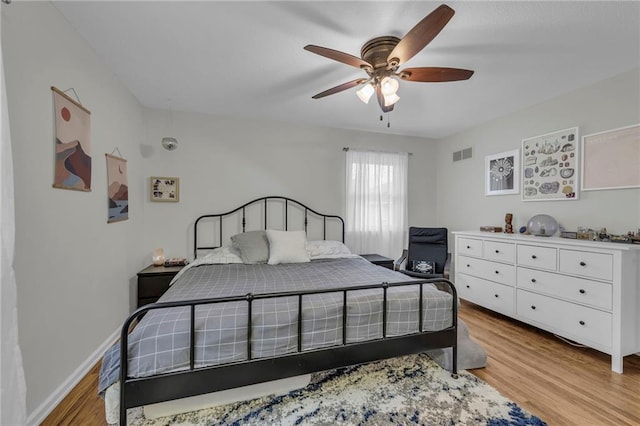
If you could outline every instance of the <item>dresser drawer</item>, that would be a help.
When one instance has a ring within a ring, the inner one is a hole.
[[[514,288],[500,284],[464,274],[457,274],[456,288],[459,296],[464,299],[476,303],[489,309],[509,315],[515,314],[514,307]]]
[[[493,260],[501,262],[514,263],[515,261],[515,246],[513,243],[509,243],[490,241],[484,241],[484,258],[489,260]]]
[[[517,267],[517,288],[524,289],[557,297],[598,308],[608,310],[612,310],[612,288],[611,284],[546,272],[522,267]]]
[[[609,313],[522,290],[517,290],[517,313],[525,319],[545,326],[551,331],[573,340],[588,344],[594,344],[607,348],[611,347],[612,315]]]
[[[482,257],[482,252],[483,242],[482,240],[466,238],[459,238],[458,241],[457,251],[460,254],[478,257]]]
[[[489,280],[511,286],[515,286],[515,266],[463,256],[459,256],[459,264],[455,266],[462,273]]]
[[[528,266],[543,269],[555,271],[557,267],[557,252],[555,248],[544,247],[524,245],[518,245],[517,250],[517,261],[518,265]]]
[[[613,258],[612,254],[587,252],[583,251],[566,249],[560,249],[560,271],[567,273],[596,279],[613,280]]]

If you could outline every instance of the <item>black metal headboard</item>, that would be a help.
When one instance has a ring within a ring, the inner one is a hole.
[[[269,196],[256,199],[225,213],[203,215],[197,218],[194,225],[194,258],[198,258],[198,252],[202,250],[210,250],[222,246],[224,238],[249,230],[271,229],[292,230],[303,230],[308,234],[315,231],[318,238],[326,240],[328,236],[336,236],[332,239],[344,241],[345,232],[344,221],[340,216],[322,214],[295,200],[280,196]],[[273,218],[274,211],[281,216],[279,222],[274,223]],[[206,229],[210,230],[210,234],[205,234]],[[321,234],[317,232],[321,228]],[[290,222],[294,222],[293,226]]]

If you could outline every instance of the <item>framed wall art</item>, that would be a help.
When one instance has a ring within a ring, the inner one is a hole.
[[[520,181],[519,175],[520,169],[520,154],[518,149],[514,150],[486,156],[485,159],[485,195],[499,195],[518,194]]]
[[[51,87],[53,94],[55,120],[55,145],[54,188],[68,189],[88,192],[91,191],[92,161],[91,153],[90,124],[90,111],[60,90],[55,87]]]
[[[636,124],[603,132],[586,135],[582,138],[582,174],[581,189],[585,191],[594,190],[633,188],[640,188],[640,124]]]
[[[579,144],[578,126],[522,140],[522,201],[573,200],[579,199]]]
[[[150,177],[150,200],[156,202],[179,202],[179,177]]]
[[[128,205],[128,186],[127,163],[126,159],[109,154],[105,154],[106,158],[107,166],[108,194],[108,223],[120,221],[128,219],[129,206]]]

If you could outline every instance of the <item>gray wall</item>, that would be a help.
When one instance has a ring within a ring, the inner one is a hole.
[[[129,311],[130,285],[136,273],[144,264],[141,224],[143,220],[142,158],[139,151],[139,142],[144,130],[142,108],[49,2],[15,2],[2,10],[2,47],[4,58],[15,173],[16,248],[15,266],[17,285],[19,333],[27,385],[27,412],[33,416],[82,363],[115,331]],[[54,171],[54,138],[53,105],[51,85],[63,90],[74,88],[83,103],[91,112],[92,192],[52,189]],[[107,185],[105,153],[110,153],[117,147],[128,161],[130,216],[129,221],[107,224]]]
[[[154,247],[163,247],[167,256],[192,256],[192,228],[195,218],[201,214],[227,211],[255,198],[267,195],[282,195],[296,199],[321,212],[345,215],[345,155],[343,147],[413,152],[409,159],[409,223],[419,225],[436,224],[435,198],[436,158],[432,154],[435,144],[420,138],[368,133],[325,128],[285,125],[280,123],[182,113],[173,113],[173,134],[179,141],[178,149],[170,152],[162,149],[159,142],[164,134],[168,112],[147,110],[148,136],[146,140],[144,170],[146,176],[180,176],[180,203],[155,203],[145,198],[144,238],[148,255]],[[399,257],[400,253],[380,253],[393,257]]]
[[[481,225],[504,226],[505,213],[510,212],[514,214],[514,229],[526,224],[530,217],[541,212],[554,216],[567,230],[574,230],[579,226],[587,226],[597,230],[605,226],[609,232],[622,233],[640,228],[640,188],[581,192],[577,201],[549,201],[523,202],[520,195],[485,196],[484,179],[485,156],[519,148],[523,139],[575,126],[579,127],[580,136],[634,124],[640,123],[640,70],[636,68],[623,74],[492,121],[438,141],[438,222],[452,230],[478,230]],[[473,147],[473,158],[453,163],[452,152],[468,147]]]

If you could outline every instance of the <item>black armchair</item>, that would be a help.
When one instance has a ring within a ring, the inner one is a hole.
[[[410,227],[408,249],[404,250],[401,257],[394,262],[394,269],[414,277],[426,279],[431,278],[442,278],[449,279],[449,272],[451,259],[451,255],[448,251],[448,232],[447,228],[428,228]],[[413,270],[414,261],[428,261],[433,262],[434,270],[432,273],[425,273]],[[407,265],[403,268],[403,264]]]

